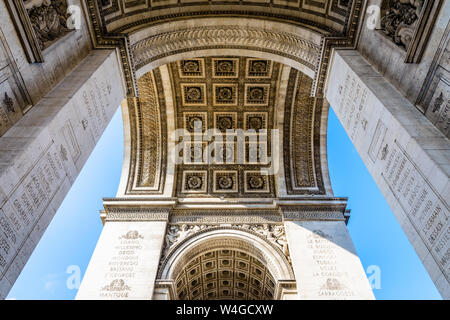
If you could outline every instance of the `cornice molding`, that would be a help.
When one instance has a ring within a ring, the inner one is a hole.
[[[120,208],[111,208],[102,212],[102,220],[104,223],[114,221],[164,221],[168,222],[171,208],[127,208],[124,207]]]

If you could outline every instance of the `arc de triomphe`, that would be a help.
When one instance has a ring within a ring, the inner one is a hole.
[[[373,299],[373,295],[347,229],[347,198],[334,197],[328,173],[326,139],[328,110],[332,107],[444,299],[450,298],[449,194],[450,150],[449,135],[450,63],[448,50],[450,3],[444,1],[326,0],[181,1],[165,0],[6,0],[0,3],[0,150],[0,298],[5,298],[119,104],[124,118],[124,157],[122,175],[117,195],[103,200],[102,220],[104,227],[76,299]]]

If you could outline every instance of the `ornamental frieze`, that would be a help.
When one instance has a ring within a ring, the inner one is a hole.
[[[255,50],[271,52],[290,57],[302,64],[311,69],[315,68],[320,58],[320,46],[313,42],[296,35],[287,33],[270,31],[262,29],[252,28],[245,28],[229,26],[209,26],[193,28],[158,34],[142,40],[132,45],[131,50],[133,54],[136,70],[153,61],[169,55],[173,52],[190,51],[196,48],[218,48],[222,47],[233,48],[251,48]]]
[[[266,223],[264,224],[233,224],[229,227],[247,231],[260,236],[277,248],[285,255],[288,260],[290,260],[289,251],[284,226],[280,224],[272,224]],[[165,260],[172,251],[181,243],[188,238],[193,236],[201,231],[218,228],[218,225],[198,224],[193,225],[185,224],[169,224],[167,230],[164,241],[163,249],[161,257],[161,262]]]

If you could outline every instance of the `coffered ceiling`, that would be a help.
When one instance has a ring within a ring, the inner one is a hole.
[[[266,199],[287,195],[324,194],[321,157],[321,125],[323,101],[309,96],[312,79],[298,71],[282,64],[265,59],[241,56],[213,56],[181,60],[156,69],[138,79],[140,98],[133,101],[130,116],[131,139],[127,189],[126,194],[164,195],[180,198],[243,198]]]
[[[243,251],[237,250],[222,249],[208,252],[200,255],[190,260],[177,276],[175,283],[176,298],[182,300],[216,300],[220,299],[235,300],[272,300],[274,297],[276,281],[265,266],[265,263]]]
[[[261,59],[240,57],[209,57],[178,61],[169,65],[176,105],[176,128],[185,130],[187,134],[183,140],[183,163],[178,165],[177,176],[177,196],[187,196],[204,194],[233,197],[251,195],[255,197],[274,196],[274,175],[261,174],[261,167],[270,167],[271,146],[271,137],[274,119],[274,104],[277,96],[281,69],[280,64]],[[202,134],[202,141],[195,142],[195,133]]]

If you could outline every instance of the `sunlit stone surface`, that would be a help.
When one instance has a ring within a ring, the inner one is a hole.
[[[124,159],[121,179],[116,198],[105,199],[101,216],[104,228],[78,294],[77,299],[373,299],[373,295],[345,225],[348,220],[347,199],[334,197],[328,173],[326,142],[328,109],[332,106],[443,297],[450,298],[449,273],[449,98],[449,31],[450,1],[417,2],[368,0],[276,1],[227,2],[143,1],[17,1],[7,0],[0,2],[0,298],[5,298],[116,109],[121,106],[124,123]]]

